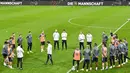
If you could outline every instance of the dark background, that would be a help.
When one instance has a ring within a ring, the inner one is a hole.
[[[130,1],[130,0],[0,0],[1,1]]]

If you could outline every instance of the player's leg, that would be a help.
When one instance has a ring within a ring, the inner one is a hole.
[[[121,64],[123,67],[123,54],[121,54]]]
[[[112,59],[113,63],[113,67],[115,67],[115,57],[113,55]]]
[[[46,63],[47,64],[49,60],[49,54],[47,54],[47,58]]]
[[[54,41],[54,51],[56,48],[56,41]]]
[[[87,61],[87,66],[86,70],[88,73],[89,66],[89,62],[91,61],[87,60],[86,63]]]
[[[107,56],[105,59],[106,67],[106,71],[108,68]]]
[[[104,68],[105,58],[102,58],[102,69],[100,70],[104,70]]]
[[[90,42],[90,50],[92,50],[92,42]]]
[[[86,60],[84,60],[82,69],[80,70],[84,71],[85,66],[86,62]]]
[[[94,61],[94,59],[93,57],[90,63],[90,70],[92,70],[92,65]]]
[[[18,57],[17,59],[17,68],[19,68],[19,63],[20,59]]]
[[[84,41],[82,44],[83,50],[85,48],[84,45]]]
[[[121,61],[121,55],[119,53],[118,60],[118,64],[120,64],[116,67],[120,67]]]
[[[50,59],[52,66],[53,64],[52,55],[49,55],[49,59]]]
[[[67,51],[67,40],[65,40],[65,47]]]
[[[77,73],[79,69],[79,62],[81,61],[77,60]]]
[[[21,57],[20,59],[20,69],[23,69],[22,65],[23,67],[23,61]]]
[[[30,51],[32,54],[32,43],[30,43]]]
[[[111,55],[109,59],[110,61],[110,67],[109,67],[111,70],[112,66],[112,57]]]
[[[28,42],[27,54],[28,53],[29,55],[29,53],[30,49],[29,51],[30,46]]]
[[[57,41],[57,46],[58,50],[60,50],[59,47],[59,41]]]
[[[98,58],[96,58],[96,63],[95,61],[96,65],[96,70],[98,70]]]
[[[64,48],[64,40],[62,40],[62,51]]]
[[[79,42],[79,48],[81,51],[82,44],[81,46],[81,42]]]

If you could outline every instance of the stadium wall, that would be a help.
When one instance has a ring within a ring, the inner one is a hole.
[[[120,1],[116,2],[118,1],[102,1],[97,2],[93,1],[95,2],[90,1],[92,2],[86,1],[88,2],[81,2],[75,1],[71,2],[61,1],[22,1],[8,2],[2,1],[1,0],[0,5],[58,5],[71,6],[130,6],[130,2],[128,1],[123,1],[125,2]]]

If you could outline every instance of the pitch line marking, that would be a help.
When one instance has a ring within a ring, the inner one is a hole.
[[[113,32],[115,34],[117,32],[130,21],[130,19],[129,19],[119,27]],[[66,72],[69,73],[70,73],[72,69],[71,67],[71,69]],[[83,62],[84,59],[82,57],[82,61],[81,59],[80,63]],[[70,18],[68,22],[71,21],[73,19],[75,18],[73,18],[70,20]],[[100,47],[102,43],[101,43],[97,46]],[[74,67],[76,67],[78,65],[76,64]],[[109,37],[110,39],[110,34]]]
[[[73,17],[75,18],[70,18],[68,21],[68,23],[73,24],[71,25],[81,26],[89,28],[97,28],[101,29],[99,28],[104,29],[117,29],[115,28],[109,28],[111,27],[108,28],[100,26],[88,26],[75,23],[71,22],[73,19],[76,19],[80,17]],[[126,29],[130,29],[130,28],[123,28]],[[129,20],[129,19],[128,18],[128,20]]]

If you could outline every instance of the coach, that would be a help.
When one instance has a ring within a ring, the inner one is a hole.
[[[59,51],[59,40],[60,36],[57,30],[57,28],[53,34],[54,44],[54,49],[56,49],[56,45]]]
[[[50,41],[47,41],[48,46],[47,49],[47,58],[46,65],[50,59],[52,65],[53,65],[52,54],[52,44],[51,46]]]
[[[67,51],[67,34],[65,30],[66,29],[64,29],[61,35],[62,39],[62,51],[64,48],[64,44]]]
[[[89,32],[86,36],[87,41],[87,45],[91,46],[90,47],[90,50],[92,50],[92,41],[93,37],[91,33]]]
[[[23,68],[22,66],[23,62],[23,55],[24,51],[21,47],[21,44],[18,44],[18,46],[16,50],[17,56],[17,66],[20,70],[24,69]],[[20,64],[20,68],[19,68],[19,64]]]

